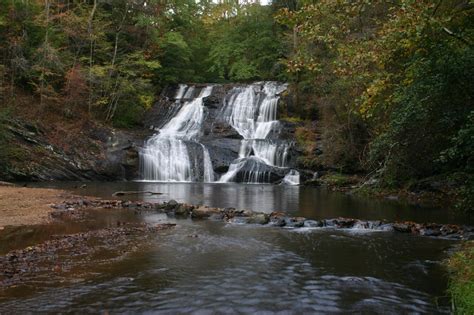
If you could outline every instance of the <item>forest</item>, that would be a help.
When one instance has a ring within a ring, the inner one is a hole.
[[[459,208],[473,209],[473,189],[474,114],[473,110],[474,36],[473,2],[464,0],[417,1],[408,0],[394,1],[375,0],[345,1],[274,1],[268,6],[257,2],[235,1],[154,0],[142,1],[109,0],[83,1],[17,1],[3,0],[0,4],[0,82],[3,120],[17,111],[43,113],[50,111],[58,113],[66,120],[88,117],[119,128],[129,128],[139,125],[161,90],[168,85],[186,82],[247,82],[265,80],[289,81],[292,96],[286,115],[294,121],[318,121],[317,130],[301,127],[298,133],[298,140],[309,145],[300,163],[310,169],[330,168],[345,173],[364,173],[375,179],[380,187],[422,187],[426,178],[449,178],[448,186],[454,186]],[[34,95],[35,102],[20,103],[16,100],[23,95]],[[314,151],[315,133],[319,135],[323,154]],[[2,150],[1,158],[8,161],[7,150]]]

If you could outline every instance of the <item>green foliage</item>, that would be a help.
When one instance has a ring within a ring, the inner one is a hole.
[[[448,290],[452,297],[454,308],[454,313],[461,315],[474,313],[474,241],[470,241],[463,244],[461,250],[455,253],[447,262],[447,266],[450,273],[450,281]]]
[[[456,165],[463,169],[467,172],[470,173],[474,172],[474,157],[472,153],[474,152],[474,110],[472,110],[466,120],[466,122],[459,130],[457,134],[451,140],[452,146],[446,150],[441,153],[440,161],[442,162],[451,164],[452,166]]]
[[[278,59],[282,54],[282,45],[273,20],[270,8],[257,5],[248,5],[240,8],[240,14],[214,24],[210,33],[211,46],[208,60],[211,64],[210,71],[216,74],[220,80],[241,81],[246,81],[258,79],[269,79],[277,77],[276,67],[278,63]]]
[[[391,95],[390,106],[392,110],[387,126],[373,141],[371,149],[372,159],[383,161],[385,174],[394,180],[405,181],[411,178],[421,178],[441,171],[459,167],[458,163],[453,163],[441,165],[438,161],[439,155],[451,146],[451,140],[457,133],[460,127],[465,125],[471,107],[474,88],[474,81],[469,79],[474,70],[474,50],[466,52],[464,48],[459,51],[449,46],[433,45],[424,57],[414,58],[403,74],[402,83],[397,86]],[[464,144],[473,148],[472,140],[465,139],[466,129],[460,144],[448,152],[453,161],[459,162],[463,159],[467,159]]]
[[[300,106],[311,106],[317,108],[322,119],[324,160],[326,165],[349,171],[354,171],[363,168],[382,179],[381,184],[399,186],[410,181],[432,175],[464,170],[464,166],[468,161],[468,150],[472,151],[473,139],[465,134],[469,132],[467,121],[473,106],[474,81],[472,77],[474,70],[474,7],[462,1],[418,1],[404,0],[393,3],[382,1],[337,1],[324,0],[316,2],[299,1],[300,7],[285,7],[278,12],[277,19],[286,29],[287,56],[284,61],[288,78],[293,84]],[[453,138],[463,139],[459,147],[452,147]],[[441,164],[440,156],[450,157]],[[462,136],[458,133],[461,129],[466,130]]]
[[[0,0],[0,55],[4,57],[1,64],[2,85],[10,84],[9,90],[20,87],[36,94],[39,98],[39,111],[43,110],[45,104],[66,104],[63,111],[67,117],[74,117],[74,111],[88,112],[92,116],[118,126],[132,126],[140,123],[142,115],[151,106],[154,97],[164,86],[181,82],[213,82],[229,80],[243,81],[274,78],[274,69],[281,50],[271,8],[255,4],[233,2],[219,3],[184,0],[163,2],[157,0],[147,1],[146,6],[139,1],[115,0],[76,2],[30,1],[12,1]]]
[[[451,139],[452,146],[446,150],[442,152],[439,161],[444,164],[448,168],[453,169],[457,168],[464,173],[458,193],[459,197],[456,206],[458,210],[474,215],[474,161],[472,152],[474,152],[474,111],[471,111],[464,126],[458,131],[458,134]]]
[[[160,84],[164,85],[170,83],[175,84],[181,82],[185,82],[189,80],[193,73],[191,65],[191,61],[192,51],[185,40],[182,34],[178,32],[171,31],[171,32],[166,33],[159,43],[162,50],[162,54],[160,60],[162,64],[167,66],[162,68],[157,71]]]

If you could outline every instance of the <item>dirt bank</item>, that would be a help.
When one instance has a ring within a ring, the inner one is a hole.
[[[4,186],[0,185],[0,229],[8,225],[28,225],[46,223],[49,221],[49,213],[54,210],[50,205],[59,203],[64,200],[68,193],[60,190],[50,189],[29,188],[10,186]]]

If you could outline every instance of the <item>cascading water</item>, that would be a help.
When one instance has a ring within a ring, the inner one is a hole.
[[[143,179],[157,181],[170,181],[189,182],[197,180],[191,160],[187,143],[196,140],[201,132],[201,127],[203,120],[203,98],[209,96],[212,91],[212,85],[201,90],[198,97],[189,101],[184,103],[178,114],[162,127],[159,132],[148,140],[140,155],[141,159],[141,170]],[[203,181],[213,181],[213,176],[212,166],[207,149],[203,145],[204,167]],[[187,88],[181,84],[176,96],[177,103],[183,98],[188,99],[192,98],[195,89],[192,87]]]
[[[228,172],[221,177],[219,181],[224,182],[234,181],[238,175],[244,168],[248,168],[242,173],[243,181],[253,183],[266,182],[270,181],[266,165],[277,167],[287,167],[287,158],[289,146],[287,143],[279,143],[268,139],[272,132],[279,131],[279,122],[277,119],[277,109],[279,98],[279,94],[286,90],[287,85],[274,82],[265,82],[262,89],[259,83],[245,87],[239,87],[230,92],[233,94],[225,105],[223,112],[223,117],[243,138],[239,152],[239,159],[233,162],[230,166]],[[287,184],[297,184],[288,180]],[[250,166],[246,165],[248,161],[252,164]]]
[[[203,151],[203,156],[204,176],[204,182],[213,182],[214,180],[214,173],[212,165],[212,161],[211,161],[208,149],[203,145],[201,144]]]
[[[218,182],[244,182],[251,183],[280,182],[291,185],[299,184],[299,177],[290,167],[289,158],[292,145],[291,141],[278,139],[282,126],[277,119],[277,111],[280,94],[286,90],[287,85],[275,82],[259,82],[254,84],[238,86],[231,89],[222,85],[212,85],[203,87],[180,85],[173,96],[165,99],[174,99],[174,105],[164,108],[165,115],[160,120],[165,122],[161,129],[145,143],[140,155],[140,160],[142,179],[156,181],[172,181],[189,182],[193,181],[214,182],[217,177]],[[222,131],[216,131],[217,135],[212,134],[213,123],[222,124],[235,131],[243,139],[239,140],[234,136],[222,140],[226,143],[233,142],[232,146],[240,144],[238,155],[230,159],[226,158],[224,167],[221,159],[222,148],[212,142]],[[204,99],[213,96],[214,101],[204,104]],[[213,167],[213,160],[221,166],[216,166],[217,176]],[[218,91],[213,95],[213,88]]]

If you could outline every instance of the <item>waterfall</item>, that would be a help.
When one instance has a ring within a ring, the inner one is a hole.
[[[177,100],[181,100],[183,98],[185,91],[186,93],[187,85],[183,84],[181,84],[180,83],[179,88],[176,94],[175,99]]]
[[[291,170],[283,179],[282,182],[283,184],[292,185],[299,185],[300,183],[300,174],[299,172],[295,170]]]
[[[142,179],[153,181],[188,182],[200,181],[205,182],[236,182],[259,183],[281,182],[288,184],[299,183],[299,174],[290,169],[292,159],[290,154],[293,144],[286,140],[279,139],[283,124],[277,120],[279,95],[286,90],[287,84],[272,82],[258,82],[252,84],[235,86],[230,88],[224,85],[209,85],[205,86],[180,84],[172,96],[166,96],[160,106],[157,121],[161,128],[147,140],[140,152],[140,168]],[[235,130],[223,135],[226,139],[219,138],[216,145],[216,138],[221,130]],[[213,167],[213,160],[216,164],[216,173]],[[236,134],[240,135],[241,139],[236,139]],[[214,129],[214,121],[218,127]],[[155,116],[151,116],[152,123]],[[224,174],[222,168],[227,169]]]
[[[203,156],[204,176],[204,182],[208,182],[209,183],[214,181],[214,173],[212,165],[212,161],[211,161],[208,149],[203,145],[201,143],[201,145],[203,149]]]
[[[168,181],[172,181],[189,182],[193,180],[193,174],[186,144],[183,140],[168,138],[160,138],[158,135],[148,140],[146,146],[141,155],[143,168],[142,173],[145,180]]]
[[[227,182],[234,181],[237,175],[245,166],[245,159],[253,156],[258,158],[258,163],[253,163],[249,169],[245,169],[244,174],[245,181],[251,183],[268,182],[268,177],[266,165],[277,167],[287,167],[288,144],[280,144],[268,139],[271,133],[279,130],[279,123],[277,119],[277,109],[279,98],[279,94],[287,88],[287,84],[281,84],[274,82],[265,82],[262,89],[260,83],[247,86],[234,88],[231,92],[231,96],[224,105],[223,116],[226,121],[244,138],[241,142],[239,153],[239,159],[235,161],[231,164],[227,173],[221,176],[219,182]]]
[[[195,141],[201,133],[201,127],[203,120],[204,107],[203,106],[203,98],[209,96],[212,92],[212,86],[208,86],[202,89],[198,97],[192,100],[195,88],[180,85],[175,97],[177,101],[184,99],[191,99],[185,102],[177,114],[162,127],[159,132],[146,141],[145,145],[141,152],[140,157],[141,171],[144,180],[189,182],[197,180],[193,165],[192,165],[187,142]],[[203,147],[204,172],[203,177],[203,181],[213,181],[212,163],[209,156],[209,152]]]

